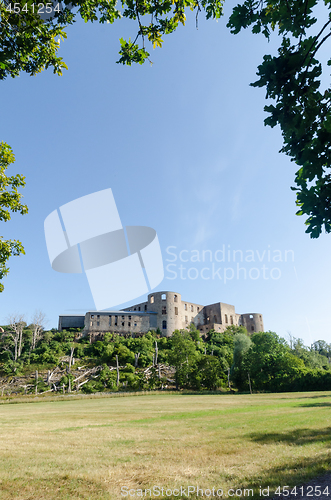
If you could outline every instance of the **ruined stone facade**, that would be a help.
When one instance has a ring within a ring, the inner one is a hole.
[[[220,302],[208,305],[203,305],[182,300],[181,295],[177,292],[163,291],[149,294],[146,301],[118,311],[106,311],[86,312],[85,317],[81,316],[82,321],[84,317],[84,334],[91,335],[95,338],[106,332],[111,332],[123,335],[130,335],[134,336],[146,333],[151,330],[159,329],[163,336],[171,336],[174,330],[187,328],[192,322],[202,334],[212,329],[222,332],[229,326],[233,325],[238,326],[243,325],[251,333],[264,330],[262,313],[254,313],[239,314],[235,312],[235,306]],[[65,328],[65,316],[61,316],[61,324],[59,320],[59,329]]]

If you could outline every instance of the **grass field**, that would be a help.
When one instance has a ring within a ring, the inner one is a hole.
[[[258,489],[270,486],[270,494],[278,486],[299,484],[303,481],[331,469],[330,443],[331,439],[331,392],[242,395],[210,395],[154,394],[142,396],[92,398],[51,401],[44,400],[34,403],[0,404],[0,499],[31,500],[91,499],[96,500],[125,498],[121,493],[121,486],[138,490],[126,498],[139,498],[140,490],[157,486],[172,489],[176,487],[198,486],[202,489],[223,488],[223,499],[230,488],[254,488],[254,497],[259,498]]]

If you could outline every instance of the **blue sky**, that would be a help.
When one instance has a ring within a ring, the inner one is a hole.
[[[0,298],[0,324],[5,324],[7,316],[14,312],[24,313],[28,323],[36,309],[42,310],[48,318],[47,328],[56,327],[59,314],[82,313],[95,308],[85,275],[61,274],[51,270],[45,243],[43,225],[48,214],[63,204],[82,196],[107,188],[112,189],[123,225],[141,225],[153,227],[158,234],[165,266],[165,278],[156,290],[177,290],[185,300],[205,304],[221,301],[235,305],[237,313],[259,312],[263,314],[265,328],[286,337],[288,332],[310,344],[319,339],[331,342],[329,317],[330,291],[330,236],[324,234],[317,240],[311,240],[305,232],[304,219],[295,215],[295,194],[290,190],[296,169],[287,157],[278,153],[282,143],[280,130],[264,127],[265,90],[248,86],[255,80],[256,69],[265,53],[275,53],[277,40],[269,42],[248,32],[233,36],[226,27],[227,15],[218,22],[201,19],[196,31],[194,15],[188,15],[186,26],[165,38],[163,48],[150,51],[153,65],[124,67],[117,64],[120,37],[135,36],[135,23],[121,20],[114,25],[84,24],[81,20],[67,30],[68,39],[61,43],[61,54],[69,68],[60,78],[47,71],[34,77],[25,75],[2,82],[0,138],[12,146],[17,159],[8,174],[20,173],[26,176],[24,200],[30,208],[27,216],[14,215],[10,222],[2,225],[3,237],[21,239],[27,255],[10,259],[10,274],[4,281],[5,289]],[[223,249],[242,251],[243,262],[234,261],[232,252],[226,262],[217,262]],[[200,262],[185,261],[191,256],[203,256],[213,256]],[[113,304],[114,308],[123,307],[131,304]],[[237,263],[242,270],[237,276]]]

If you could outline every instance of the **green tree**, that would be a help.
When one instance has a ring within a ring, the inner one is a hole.
[[[188,387],[190,383],[189,380],[191,372],[196,360],[197,352],[195,343],[192,339],[190,333],[186,330],[175,330],[171,338],[171,350],[168,356],[169,363],[174,366],[176,370],[175,375],[176,387]]]
[[[86,22],[112,23],[122,17],[136,21],[136,34],[133,41],[120,39],[119,63],[130,65],[134,62],[142,64],[150,55],[146,47],[147,43],[153,48],[162,46],[163,41],[162,37],[175,31],[180,23],[184,26],[186,17],[185,10],[190,9],[198,14],[201,10],[205,10],[207,18],[219,18],[222,12],[222,0],[216,0],[163,0],[159,1],[151,0],[122,0],[122,10],[118,8],[116,0],[67,0],[63,3],[71,7],[63,10],[58,9],[42,19],[33,5],[33,0],[23,0],[13,3],[8,0],[0,3],[0,16],[1,20],[0,29],[0,79],[4,79],[8,76],[17,77],[21,71],[34,75],[49,67],[53,69],[54,73],[61,75],[63,69],[67,67],[62,58],[57,55],[60,44],[60,40],[66,38],[65,27],[74,23],[76,18],[80,17]]]
[[[256,333],[251,337],[252,343],[251,347],[244,353],[243,365],[243,369],[250,373],[253,386],[256,390],[279,391],[288,389],[300,370],[304,369],[304,362],[292,354],[284,339],[280,338],[275,332],[260,332]]]
[[[7,168],[16,160],[10,146],[4,142],[0,142],[0,221],[6,222],[10,220],[12,212],[18,212],[25,215],[28,211],[27,206],[21,203],[22,194],[18,192],[18,188],[25,186],[25,178],[19,174],[12,176],[7,176],[6,173]],[[25,253],[24,249],[21,242],[17,240],[6,240],[0,235],[0,281],[7,275],[9,271],[7,264],[8,259],[12,256],[17,256]],[[2,292],[4,288],[3,284],[0,282],[0,292]]]
[[[104,388],[108,388],[113,390],[117,390],[116,381],[117,373],[116,375],[116,370],[110,370],[108,366],[104,364],[101,372],[99,378],[99,382],[101,382],[102,383]]]
[[[197,363],[197,369],[199,376],[200,385],[210,390],[215,390],[221,386],[225,385],[226,381],[226,377],[222,366],[219,360],[216,356],[204,355],[203,354]]]
[[[236,386],[239,390],[243,390],[248,388],[248,373],[244,362],[245,358],[245,354],[247,353],[251,346],[252,342],[250,338],[247,334],[240,333],[236,335],[234,341],[233,360],[233,364],[231,368],[231,377]]]
[[[329,344],[323,340],[318,340],[313,343],[311,347],[311,350],[316,352],[323,356],[324,356],[330,360],[331,352],[331,344]]]
[[[329,360],[328,349],[330,349],[330,344],[328,344],[324,341],[318,341],[313,344],[311,349],[304,345],[302,339],[294,339],[293,344],[292,353],[296,356],[303,361],[306,367],[312,369],[320,368],[329,369]]]
[[[265,55],[257,73],[259,78],[252,86],[266,88],[266,98],[273,99],[275,103],[265,106],[265,111],[271,114],[265,119],[265,124],[272,127],[279,125],[285,142],[281,151],[288,155],[298,168],[295,179],[296,187],[291,188],[297,192],[297,215],[308,215],[306,232],[313,238],[319,237],[324,226],[326,233],[331,232],[331,177],[330,173],[331,161],[331,117],[330,113],[331,97],[331,88],[321,89],[322,62],[317,59],[318,51],[331,35],[330,29],[331,21],[331,0],[324,0],[325,10],[322,29],[318,24],[314,8],[323,4],[317,0],[246,0],[234,8],[228,24],[232,33],[236,34],[242,29],[251,26],[254,34],[262,33],[268,40],[273,30],[278,32],[281,41],[277,56]],[[326,64],[331,65],[331,58]]]

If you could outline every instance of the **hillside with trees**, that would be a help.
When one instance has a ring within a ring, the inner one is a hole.
[[[306,347],[301,339],[290,338],[289,343],[273,332],[259,332],[249,335],[244,327],[230,326],[222,333],[212,330],[202,337],[192,323],[187,330],[176,330],[170,338],[162,337],[159,331],[152,331],[139,337],[125,336],[106,333],[102,339],[93,343],[77,329],[58,331],[54,329],[47,331],[42,328],[43,314],[37,313],[34,317],[34,322],[29,325],[18,315],[10,319],[10,324],[2,327],[0,331],[0,395],[25,394],[80,392],[87,393],[100,392],[183,389],[197,391],[221,390],[235,392],[265,392],[331,390],[331,371],[330,366],[331,345],[322,340],[317,341],[311,347]]]

